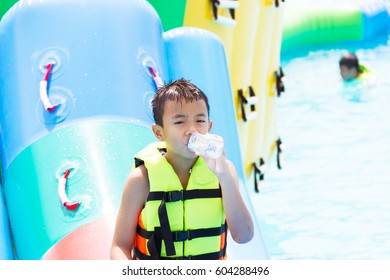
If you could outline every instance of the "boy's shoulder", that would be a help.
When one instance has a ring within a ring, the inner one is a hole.
[[[148,145],[137,153],[135,154],[134,158],[135,162],[134,163],[134,167],[137,167],[143,165],[145,160],[153,160],[157,159],[161,157],[161,151],[166,150],[166,147],[165,142],[154,142]]]
[[[133,193],[133,189],[142,193],[149,193],[149,178],[148,171],[144,163],[145,160],[150,160],[153,158],[159,157],[162,155],[158,152],[162,149],[165,149],[165,142],[155,142],[148,145],[137,153],[135,154],[134,159],[134,164],[132,169],[127,179],[126,183],[126,187]]]
[[[135,193],[142,199],[148,195],[149,191],[149,182],[148,173],[144,165],[140,165],[140,166],[134,168],[130,173],[126,181],[125,188],[125,192],[127,192],[130,196],[134,194]]]

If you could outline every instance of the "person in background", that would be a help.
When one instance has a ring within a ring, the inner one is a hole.
[[[358,59],[356,55],[352,52],[348,52],[342,56],[339,62],[340,74],[344,81],[352,81],[359,78],[366,72],[366,68],[362,65],[360,64]]]

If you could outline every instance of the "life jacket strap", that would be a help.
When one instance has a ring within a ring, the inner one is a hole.
[[[208,253],[199,255],[192,256],[176,257],[161,257],[158,259],[163,260],[218,260],[225,257],[226,255],[226,246],[224,246],[224,248],[217,252]],[[141,252],[138,248],[134,247],[133,248],[133,259],[136,260],[136,259],[143,260],[153,260],[155,259],[151,256],[146,255]]]
[[[226,223],[218,227],[210,228],[198,229],[183,231],[176,231],[172,232],[173,240],[175,242],[182,242],[187,240],[191,240],[197,238],[215,236],[217,236],[227,232],[227,225]],[[140,226],[138,224],[137,229],[137,233],[142,237],[146,239],[150,239],[155,233],[157,231],[148,231],[144,229]]]
[[[169,222],[165,199],[163,198],[160,205],[159,206],[158,211],[158,215],[161,227],[162,238],[164,241],[166,249],[166,252],[167,256],[171,256],[176,255],[173,238]]]
[[[160,200],[166,202],[171,202],[182,201],[190,199],[205,198],[215,198],[222,197],[222,193],[220,188],[218,189],[203,189],[187,190],[173,191],[163,192],[165,191],[150,192],[148,196],[147,201]]]
[[[174,235],[173,235],[170,227],[166,205],[166,203],[189,199],[202,198],[217,198],[222,196],[221,188],[217,189],[206,189],[184,190],[179,191],[159,192],[150,192],[148,196],[147,201],[156,200],[160,200],[161,202],[158,208],[158,215],[161,227],[156,228],[161,234],[153,236],[149,240],[147,245],[150,253],[153,252],[153,258],[155,254],[157,258],[160,254],[161,250],[161,244],[163,239],[164,242],[167,256],[172,256],[176,255],[174,244]]]
[[[158,260],[160,256],[162,240],[161,228],[160,227],[156,227],[153,235],[150,236],[147,243],[147,247],[150,254],[151,259]]]

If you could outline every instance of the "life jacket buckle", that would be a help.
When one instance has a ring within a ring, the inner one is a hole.
[[[170,202],[183,201],[184,199],[184,195],[183,191],[170,191],[172,192],[167,192],[167,197],[166,195],[165,200],[166,202]]]
[[[187,231],[180,231],[174,232],[174,240],[177,241],[182,242],[187,240],[191,240],[192,238],[190,233],[191,231],[189,230]]]

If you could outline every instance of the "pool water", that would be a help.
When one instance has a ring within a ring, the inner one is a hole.
[[[286,92],[278,101],[278,124],[279,134],[286,147],[283,153],[282,170],[278,170],[275,163],[271,163],[259,194],[252,193],[251,196],[263,237],[271,259],[390,259],[390,40],[385,43],[374,47],[354,50],[362,63],[370,68],[374,74],[368,80],[349,84],[343,83],[339,75],[338,62],[345,48],[311,52],[304,56],[287,59],[281,63],[284,71]]]

